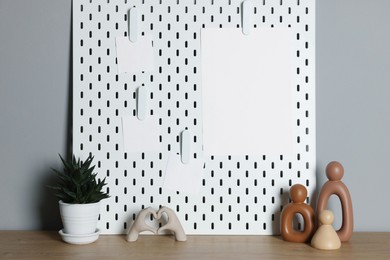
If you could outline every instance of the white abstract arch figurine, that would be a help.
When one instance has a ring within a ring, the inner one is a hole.
[[[150,231],[155,234],[159,234],[162,231],[166,230],[170,230],[174,232],[175,238],[178,241],[186,241],[186,235],[178,218],[173,210],[167,207],[163,206],[157,212],[153,209],[149,207],[144,209],[139,212],[135,221],[129,231],[126,238],[128,242],[133,242],[137,240],[140,233],[144,231]],[[162,216],[163,213],[166,213],[168,220],[166,224],[158,229],[157,229],[146,224],[145,219],[147,215],[151,214],[154,218],[159,220]]]

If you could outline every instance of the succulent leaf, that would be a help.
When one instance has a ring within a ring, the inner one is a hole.
[[[84,162],[72,155],[72,159],[68,162],[59,155],[64,167],[62,172],[55,169],[51,169],[56,173],[58,177],[57,186],[47,186],[54,190],[57,197],[66,203],[79,203],[83,204],[90,203],[94,203],[106,198],[109,198],[109,194],[101,190],[105,184],[105,178],[101,181],[99,178],[97,181],[97,173],[93,173],[95,166],[91,166],[94,156],[89,156]]]

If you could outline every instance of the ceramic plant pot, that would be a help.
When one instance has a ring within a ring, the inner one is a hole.
[[[97,229],[97,224],[99,215],[100,207],[100,202],[88,204],[70,204],[59,201],[60,213],[63,225],[63,233],[67,234],[76,235],[86,235],[95,233]]]

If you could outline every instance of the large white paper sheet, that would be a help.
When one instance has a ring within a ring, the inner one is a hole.
[[[122,126],[123,134],[124,148],[125,152],[136,152],[161,151],[161,145],[159,140],[160,136],[160,129],[157,117],[148,116],[143,121],[139,120],[135,117],[131,116],[122,116]]]
[[[116,49],[117,53],[118,73],[135,73],[144,71],[146,72],[153,71],[154,67],[154,53],[152,43],[152,37],[148,35],[138,37],[138,40],[134,43],[130,41],[128,37],[116,37]]]
[[[178,191],[184,193],[184,194],[197,195],[199,194],[201,185],[204,163],[203,159],[198,158],[196,159],[192,159],[186,164],[181,163],[181,158],[179,154],[171,153],[170,152],[169,156],[166,169],[163,187],[166,189],[173,191]]]
[[[249,35],[244,35],[241,29],[229,28],[223,29],[211,28],[201,30],[201,60],[203,107],[203,143],[204,153],[210,155],[288,154],[292,153],[294,144],[293,123],[293,106],[294,74],[296,70],[294,63],[293,32],[286,28],[253,29]]]

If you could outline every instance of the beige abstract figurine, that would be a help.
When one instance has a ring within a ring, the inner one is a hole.
[[[135,221],[129,231],[126,238],[128,242],[132,242],[137,240],[138,238],[139,233],[143,232],[144,231],[149,231],[155,234],[157,233],[157,228],[150,227],[150,226],[145,223],[145,219],[147,215],[152,214],[155,219],[157,219],[157,214],[154,209],[153,209],[149,207],[140,211]]]
[[[164,206],[157,212],[157,218],[160,219],[163,213],[166,213],[168,217],[168,222],[163,226],[158,229],[157,232],[158,233],[165,230],[170,230],[174,232],[175,237],[177,241],[186,241],[186,235],[178,218],[173,210],[169,208]]]
[[[323,210],[319,216],[319,220],[321,225],[316,232],[313,237],[311,241],[311,244],[313,248],[324,250],[332,250],[339,249],[341,246],[341,242],[337,234],[332,225],[334,220],[334,216],[332,212],[328,210]]]
[[[284,207],[281,213],[281,231],[282,239],[286,241],[293,242],[306,242],[310,239],[314,232],[314,211],[312,207],[304,202],[307,196],[307,190],[302,184],[296,184],[291,187],[290,192],[290,196],[293,201]],[[304,231],[299,231],[295,230],[292,223],[293,221],[293,217],[298,213],[302,215],[304,220]]]
[[[332,195],[336,195],[340,199],[342,211],[342,224],[340,229],[336,232],[342,242],[345,242],[349,240],[353,232],[353,211],[351,197],[347,187],[341,180],[344,174],[344,168],[339,162],[333,161],[328,164],[326,168],[326,173],[328,180],[323,186],[321,190],[318,198],[317,209],[317,215],[323,211],[327,209],[329,199]]]
[[[147,208],[140,211],[135,221],[129,231],[126,238],[128,242],[133,242],[137,240],[140,233],[144,231],[149,231],[154,234],[158,234],[162,231],[167,230],[173,231],[177,241],[186,241],[186,235],[184,231],[178,218],[173,210],[167,207],[163,206],[158,212],[151,208]],[[158,229],[150,226],[145,222],[145,218],[150,214],[156,219],[159,220],[162,216],[163,213],[166,213],[168,219],[166,224]]]

